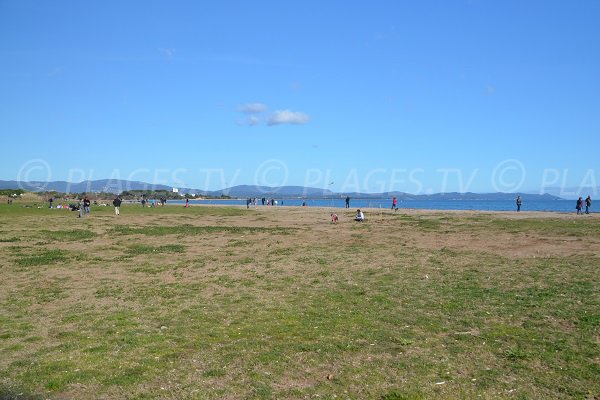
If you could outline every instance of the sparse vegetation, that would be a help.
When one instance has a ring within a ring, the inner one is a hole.
[[[69,211],[0,205],[0,265],[3,283],[0,290],[0,399],[66,398],[299,398],[402,399],[461,398],[594,398],[600,396],[600,277],[600,224],[597,215],[583,218],[558,214],[504,214],[465,212],[433,212],[385,213],[362,224],[354,224],[351,212],[340,212],[340,224],[330,224],[327,210],[299,208],[171,207],[148,209],[126,204],[117,218],[110,207],[93,207],[91,217],[79,219]]]

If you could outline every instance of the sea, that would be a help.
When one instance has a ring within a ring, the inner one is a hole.
[[[512,200],[408,200],[402,201],[398,200],[397,205],[399,209],[461,210],[496,211],[516,211],[516,203]],[[575,200],[541,200],[537,201],[524,201],[520,211],[575,212]],[[299,207],[304,204],[309,207],[345,208],[345,199],[287,199],[277,199],[277,206]],[[357,198],[350,201],[350,209],[371,208],[390,209],[392,204],[391,199],[363,199]],[[246,199],[237,199],[213,200],[207,199],[205,200],[190,200],[190,205],[203,204],[237,206],[246,206]],[[166,204],[185,204],[185,200],[169,200]],[[257,206],[264,207],[259,199]]]

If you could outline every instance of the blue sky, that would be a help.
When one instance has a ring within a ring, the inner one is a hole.
[[[538,191],[541,187],[597,185],[600,180],[598,151],[600,140],[600,2],[596,1],[304,1],[216,1],[40,2],[0,0],[0,132],[4,149],[0,163],[0,179],[71,180],[121,178],[211,190],[238,184],[305,185],[345,192],[397,190],[415,193],[450,191]]]

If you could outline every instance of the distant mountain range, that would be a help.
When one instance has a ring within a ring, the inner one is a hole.
[[[62,181],[52,181],[48,182],[38,181],[21,182],[17,181],[0,181],[0,189],[21,189],[33,192],[50,191],[55,191],[65,193],[100,192],[115,193],[120,193],[126,190],[166,190],[171,191],[173,187],[164,185],[155,185],[139,181],[135,181],[102,179],[103,180],[85,181],[77,183]]]
[[[397,191],[393,192],[373,193],[336,193],[326,189],[298,186],[289,186],[275,187],[248,185],[240,185],[215,191],[205,191],[189,188],[178,188],[179,193],[218,197],[222,195],[241,198],[245,197],[306,198],[342,198],[348,196],[354,199],[361,198],[390,198],[395,196],[400,200],[513,200],[517,197],[515,193],[444,193],[416,195]],[[172,186],[135,181],[102,179],[104,180],[85,181],[77,183],[61,181],[42,182],[38,181],[23,182],[13,181],[0,181],[0,189],[22,189],[33,192],[54,191],[65,193],[102,192],[119,194],[124,191],[141,190],[150,192],[160,190],[172,191]],[[522,193],[521,195],[524,201],[535,200],[560,200],[561,197],[550,194],[541,194]]]

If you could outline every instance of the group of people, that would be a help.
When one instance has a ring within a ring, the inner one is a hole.
[[[77,205],[69,206],[71,210],[78,210],[80,218],[90,213],[90,200],[86,195]],[[579,197],[576,203],[577,214],[589,214],[592,202],[591,197],[588,195],[586,199]],[[113,201],[113,205],[115,209],[115,215],[120,215],[120,207],[122,203],[120,196],[116,196]],[[358,208],[354,220],[361,222],[365,220],[364,213]],[[262,198],[261,201],[263,205],[278,205],[277,200]],[[522,197],[519,195],[516,199],[517,212],[520,212],[523,202]],[[246,203],[248,209],[252,203],[256,207],[258,198],[247,198]],[[398,211],[397,198],[393,196],[391,210]],[[331,223],[337,223],[339,219],[337,214],[331,212]],[[52,208],[54,199],[52,197],[48,199],[49,207]],[[160,205],[163,206],[166,204],[166,198],[160,198]],[[148,201],[144,195],[141,202],[144,207]],[[346,196],[346,208],[349,208],[350,197]],[[151,208],[155,206],[155,200],[151,199],[150,204]],[[185,207],[189,207],[189,201],[187,198]],[[10,205],[13,199],[8,199]],[[303,207],[307,204],[303,202]],[[283,206],[283,201],[280,202]],[[585,205],[585,212],[583,209]]]
[[[281,199],[280,203],[276,200],[271,198],[267,198],[263,197],[260,201],[263,206],[265,205],[269,206],[284,205],[284,201],[282,200]],[[255,207],[257,206],[258,202],[258,198],[254,197],[252,198],[247,196],[246,201],[246,205],[249,209],[251,205]],[[303,206],[305,205],[304,203]]]
[[[278,201],[272,198],[270,199],[263,197],[261,200],[262,205],[273,206],[275,206],[279,204]],[[256,206],[257,204],[257,198],[254,198],[253,201],[253,205]],[[282,199],[281,201],[281,205],[285,204],[284,203]]]
[[[584,201],[582,197],[579,197],[576,203],[576,206],[577,214],[584,214],[583,208],[585,203],[585,214],[589,214],[592,202],[591,197],[589,194],[585,200]],[[522,197],[519,195],[516,200],[517,210],[518,213],[521,210],[522,202]]]
[[[50,197],[48,200],[49,206],[49,208],[62,209],[67,209],[71,211],[78,211],[83,207],[83,203],[86,202],[88,205],[88,213],[89,211],[89,206],[91,203],[87,196],[82,200],[78,200],[80,201],[77,203],[72,203],[64,204],[61,202],[54,206],[54,198]]]
[[[141,203],[142,207],[146,207],[147,204],[150,207],[154,207],[158,204],[157,203],[162,206],[166,205],[167,200],[166,197],[162,197],[157,201],[157,199],[153,197],[149,200],[148,201],[146,194],[142,195]]]
[[[354,219],[354,220],[358,222],[362,222],[365,221],[365,216],[363,212],[359,209],[358,208]],[[337,223],[339,220],[339,218],[337,214],[335,213],[331,213],[330,215],[332,224],[333,223]]]
[[[85,217],[85,215],[90,213],[91,200],[86,196],[82,199],[79,199],[79,201],[75,203],[68,203],[68,205],[60,203],[55,206],[53,205],[54,201],[52,197],[48,199],[49,208],[61,209],[65,209],[71,211],[78,211],[79,213],[78,217],[80,218]]]
[[[577,214],[583,214],[583,210],[584,200],[580,196],[577,201],[576,206]],[[591,196],[590,198],[589,194],[585,200],[585,214],[589,214],[589,209],[590,211],[592,201],[591,200]]]

